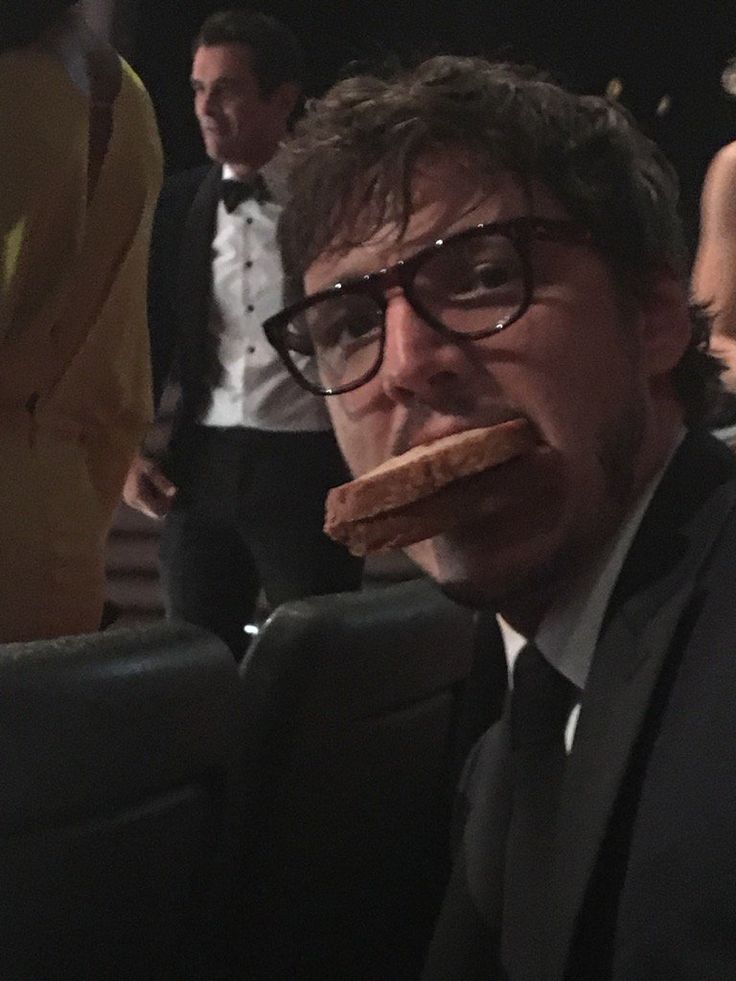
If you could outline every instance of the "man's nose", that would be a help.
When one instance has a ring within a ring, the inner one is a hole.
[[[418,400],[429,403],[457,385],[461,377],[466,357],[461,343],[444,336],[428,325],[412,307],[403,294],[397,294],[389,299],[386,314],[386,331],[384,357],[380,373],[384,390],[394,401],[403,402]]]

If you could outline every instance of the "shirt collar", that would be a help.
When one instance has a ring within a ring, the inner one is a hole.
[[[286,196],[286,182],[287,178],[286,155],[281,150],[261,168],[250,175],[251,180],[259,173],[264,181],[274,202],[281,205],[284,201]],[[222,180],[239,180],[230,164],[224,163],[222,167]]]
[[[507,623],[500,615],[497,619],[504,644],[510,681],[516,657],[523,646],[532,639],[544,656],[559,672],[580,689],[584,689],[598,637],[608,603],[627,554],[653,496],[677,448],[686,434],[682,430],[664,465],[647,486],[602,558],[586,577],[582,579],[566,602],[549,610],[541,622],[534,638],[526,638]]]

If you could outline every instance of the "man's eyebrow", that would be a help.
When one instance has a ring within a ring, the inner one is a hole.
[[[377,263],[368,268],[362,263],[360,264],[356,263],[348,263],[339,269],[339,275],[332,271],[319,279],[324,281],[314,290],[309,292],[320,292],[331,288],[339,284],[359,280],[380,270],[385,264],[380,265]]]
[[[358,257],[348,259],[339,269],[339,274],[331,273],[325,283],[318,288],[317,292],[330,288],[341,283],[353,282],[375,274],[394,265],[399,261],[406,261],[431,244],[438,235],[422,244],[412,243],[405,245],[394,246],[394,250],[383,257],[375,256],[370,263]],[[341,262],[345,254],[338,251],[333,253],[336,265]],[[330,256],[329,252],[322,254]]]
[[[407,261],[444,238],[448,238],[473,227],[477,223],[472,223],[464,227],[450,230],[443,234],[436,232],[430,232],[414,239],[394,241],[390,244],[390,249],[384,257],[375,256],[370,264],[358,257],[348,258],[340,269],[339,275],[331,274],[329,281],[319,289],[327,289],[341,282],[354,281],[376,273],[401,261]],[[346,253],[337,250],[333,253],[328,252],[322,253],[323,257],[334,258],[336,264],[342,261]]]

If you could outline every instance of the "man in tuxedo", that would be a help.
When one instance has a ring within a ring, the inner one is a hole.
[[[271,606],[307,595],[353,589],[360,584],[361,564],[321,532],[326,490],[347,478],[322,399],[300,390],[263,337],[260,323],[282,303],[282,270],[274,236],[283,193],[283,167],[278,150],[301,92],[302,56],[297,40],[284,26],[264,14],[234,9],[207,18],[195,42],[191,77],[195,111],[212,165],[176,176],[164,186],[155,221],[149,283],[151,340],[155,394],[158,398],[176,361],[182,396],[167,453],[161,462],[141,454],[127,475],[125,502],[149,515],[166,518],[162,535],[161,558],[168,613],[214,630],[240,659],[248,644],[243,629],[252,616],[261,586]]]
[[[677,212],[676,180],[668,163],[621,109],[599,98],[572,96],[542,76],[477,59],[438,57],[391,81],[363,77],[338,83],[300,124],[289,205],[281,218],[284,266],[294,304],[265,324],[268,336],[311,391],[326,393],[339,442],[353,471],[358,475],[409,448],[457,432],[520,418],[530,426],[534,441],[521,455],[464,485],[464,505],[445,515],[445,530],[407,550],[449,595],[494,615],[486,618],[488,657],[505,657],[511,685],[504,709],[469,756],[462,782],[455,866],[424,971],[430,981],[512,981],[706,979],[736,978],[736,682],[734,582],[736,467],[727,449],[701,429],[701,421],[718,388],[719,365],[706,353],[707,323],[687,305],[687,259]]]

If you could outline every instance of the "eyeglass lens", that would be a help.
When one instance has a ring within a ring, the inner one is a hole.
[[[452,331],[469,337],[486,335],[505,326],[516,317],[525,300],[525,275],[521,258],[511,239],[497,232],[458,239],[425,254],[414,269],[411,283],[406,288],[406,295],[417,311]],[[348,289],[309,306],[295,317],[287,328],[286,343],[296,367],[312,385],[325,389],[355,384],[371,373],[381,357],[384,308],[371,293]]]

